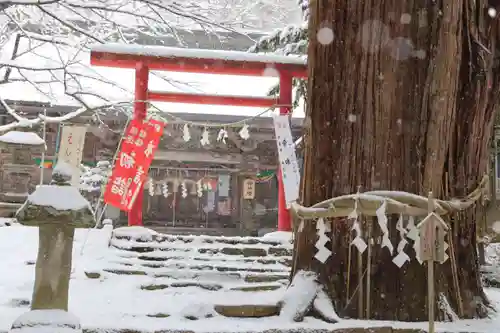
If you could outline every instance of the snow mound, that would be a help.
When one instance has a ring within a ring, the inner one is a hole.
[[[304,313],[314,299],[318,291],[318,285],[316,281],[317,277],[313,272],[299,271],[295,275],[282,300],[282,307],[280,312],[280,316],[288,321],[298,321],[297,317],[298,313]]]
[[[155,237],[159,234],[153,230],[144,227],[136,226],[129,226],[125,227],[116,228],[113,232],[114,236],[120,238],[128,238],[131,240],[139,240],[145,242],[149,242],[153,241]]]
[[[39,185],[33,193],[28,196],[27,201],[34,205],[53,208],[60,211],[67,210],[79,210],[90,207],[88,202],[79,192],[78,188],[71,186]]]
[[[76,169],[64,161],[58,161],[56,165],[53,170],[53,174],[58,174],[69,179],[71,179],[74,173],[74,169]]]
[[[32,132],[10,131],[0,136],[0,142],[15,144],[32,145],[44,145],[45,143],[43,139],[39,137],[36,133]]]
[[[14,321],[11,332],[20,333],[73,333],[82,332],[80,323],[77,317],[63,310],[33,310],[23,314]]]
[[[280,231],[276,231],[274,232],[268,233],[260,237],[264,240],[277,242],[284,243],[292,243],[293,236],[293,232]]]
[[[108,161],[98,161],[96,165],[97,168],[106,168],[110,167],[110,162]]]

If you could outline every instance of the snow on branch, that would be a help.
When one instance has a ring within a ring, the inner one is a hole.
[[[348,217],[356,209],[357,213],[367,216],[377,216],[377,211],[385,204],[385,214],[395,214],[419,217],[428,216],[428,198],[410,193],[398,191],[370,191],[370,192],[351,194],[332,198],[316,204],[311,207],[305,207],[295,203],[291,204],[292,211],[299,219],[313,219],[335,217]],[[435,213],[441,216],[467,209],[477,202],[484,199],[489,193],[489,179],[486,174],[481,181],[478,187],[463,199],[453,199],[448,201],[442,200],[435,200]]]
[[[38,114],[36,118],[29,119],[25,117],[21,116],[7,104],[4,100],[0,98],[0,104],[6,109],[7,113],[11,115],[15,120],[14,122],[4,125],[0,125],[0,133],[12,130],[16,128],[23,127],[30,127],[44,122],[49,123],[59,123],[68,121],[81,115],[87,112],[97,112],[97,111],[115,107],[119,105],[127,104],[131,104],[131,102],[120,102],[112,103],[95,107],[82,107],[72,112],[70,112],[62,116],[54,117],[47,116],[42,114]]]
[[[0,0],[0,18],[3,24],[0,30],[0,96],[13,100],[25,100],[72,106],[93,105],[109,103],[110,99],[117,100],[133,100],[132,88],[125,83],[130,80],[113,80],[117,75],[108,75],[107,69],[94,69],[89,63],[88,45],[92,43],[157,44],[172,43],[172,37],[177,46],[186,45],[184,38],[191,38],[192,32],[201,31],[224,42],[219,32],[227,33],[224,38],[242,36],[251,40],[243,29],[273,29],[291,20],[294,11],[286,1],[258,2],[247,0],[206,0],[182,2],[155,0]],[[176,85],[171,78],[157,73],[152,73],[164,83]],[[262,13],[266,13],[268,19],[261,20]],[[25,122],[14,126],[29,125]]]

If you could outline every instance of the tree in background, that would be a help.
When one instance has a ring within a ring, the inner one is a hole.
[[[308,0],[298,0],[298,5],[299,5],[303,15],[303,23],[300,25],[289,25],[281,29],[277,29],[273,33],[261,38],[256,44],[249,49],[249,52],[256,53],[273,53],[281,55],[306,55],[308,46],[308,29],[307,29],[309,13],[309,9]],[[299,79],[294,79],[293,83],[296,93],[293,106],[297,107],[301,99],[305,99],[307,96],[306,92],[307,86],[306,81]],[[268,94],[272,96],[277,96],[279,93],[279,86],[275,85]]]
[[[90,167],[82,165],[82,173],[80,179],[80,190],[91,204],[93,209],[97,209],[103,194],[108,180],[111,175],[112,169],[112,164],[108,161],[98,161],[95,167]]]
[[[487,171],[489,147],[494,115],[500,94],[500,72],[497,64],[499,27],[496,11],[484,0],[458,0],[451,2],[417,2],[409,0],[372,2],[344,0],[318,0],[311,2],[308,33],[309,37],[308,61],[309,71],[306,123],[303,204],[309,206],[335,196],[357,192],[359,185],[363,191],[376,190],[406,191],[426,196],[430,190],[437,197],[446,200],[463,197],[476,188]],[[365,276],[366,268],[357,269],[357,251],[353,246],[354,255],[350,255],[351,224],[344,220],[335,220],[327,245],[334,254],[323,264],[315,259],[316,224],[309,220],[296,235],[293,273],[312,270],[317,276],[340,316],[355,318],[366,316],[366,294],[370,295],[370,311],[367,316],[372,319],[418,321],[427,320],[426,301],[427,282],[425,269],[416,259],[411,240],[404,248],[411,260],[400,268],[392,262],[393,254],[379,245],[380,234],[376,231],[369,276]],[[476,245],[476,219],[481,206],[451,216],[450,249],[454,255],[457,272],[453,272],[451,259],[439,266],[436,278],[436,318],[441,319],[485,317],[488,304],[480,282]],[[396,217],[389,217],[389,231],[391,242],[397,242]],[[366,278],[371,280],[370,291],[365,288]],[[361,263],[367,263],[366,251],[361,257]]]

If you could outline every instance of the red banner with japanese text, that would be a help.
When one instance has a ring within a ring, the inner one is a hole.
[[[139,121],[134,119],[130,123],[124,134],[119,153],[114,164],[113,170],[107,184],[104,196],[104,202],[125,211],[130,211],[134,202],[138,195],[142,195],[141,191],[149,170],[155,152],[163,133],[165,123],[155,120]]]

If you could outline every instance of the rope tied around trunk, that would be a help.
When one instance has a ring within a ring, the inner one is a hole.
[[[376,212],[380,208],[382,204],[386,203],[386,214],[398,214],[417,217],[423,217],[428,215],[428,198],[416,194],[400,191],[368,191],[368,192],[345,195],[340,196],[326,200],[309,207],[305,207],[297,203],[291,203],[291,211],[297,218],[307,220],[322,218],[347,217],[355,208],[359,214],[367,216],[377,216]],[[434,199],[435,205],[435,213],[441,216],[454,213],[468,209],[477,202],[483,200],[489,196],[489,176],[485,174],[476,189],[475,189],[465,197],[461,199],[444,200]]]

